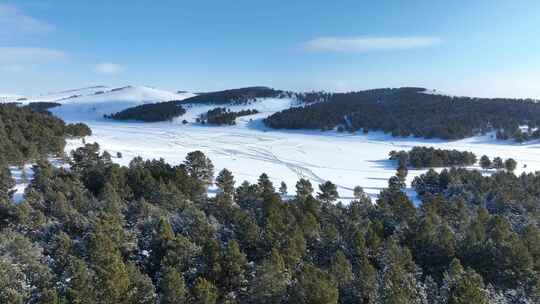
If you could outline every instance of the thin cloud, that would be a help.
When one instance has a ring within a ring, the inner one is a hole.
[[[405,50],[432,46],[441,43],[443,40],[437,37],[426,37],[419,36],[415,37],[321,37],[308,41],[303,44],[303,49],[312,52],[325,52],[348,53],[358,53],[378,51]]]
[[[11,65],[31,64],[38,63],[46,63],[52,61],[64,59],[68,55],[64,52],[59,50],[45,48],[33,47],[0,47],[0,64]]]
[[[96,65],[94,69],[96,73],[103,74],[112,75],[120,73],[124,70],[124,67],[118,64],[108,62],[104,62]]]
[[[0,4],[0,36],[14,36],[22,34],[39,34],[53,31],[55,27],[48,23],[27,15],[14,5],[4,4]]]

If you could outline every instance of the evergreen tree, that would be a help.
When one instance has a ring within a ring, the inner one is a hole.
[[[303,303],[336,304],[338,301],[338,291],[336,283],[332,280],[331,276],[313,265],[306,264],[302,268],[296,275],[296,284],[294,285],[291,303]]]
[[[482,277],[480,276],[472,270],[465,271],[458,260],[454,259],[451,264],[449,270],[445,275],[442,288],[442,293],[446,303],[453,304],[465,304],[470,303],[487,304],[488,302],[486,289],[485,291],[484,288]]]
[[[366,195],[363,188],[360,186],[355,186],[353,189],[353,195],[356,200],[360,200]]]
[[[164,304],[176,304],[187,303],[186,298],[186,291],[185,282],[183,277],[181,273],[172,266],[167,266],[162,269],[161,276],[159,282],[159,303]]]
[[[401,247],[395,239],[390,239],[386,244],[385,251],[382,260],[382,270],[380,274],[381,287],[380,295],[381,299],[381,303],[401,304],[414,303],[421,303],[424,296],[422,293],[423,288],[416,278],[416,267],[412,259],[410,251]]]
[[[502,169],[504,167],[503,160],[499,157],[495,157],[493,160],[492,164],[493,168],[497,169],[498,170]]]
[[[324,202],[329,203],[333,202],[338,199],[339,195],[338,194],[336,185],[332,183],[328,181],[318,186],[320,191],[317,195],[317,198]]]
[[[74,257],[70,259],[67,273],[69,277],[69,281],[67,285],[66,294],[66,298],[70,303],[79,304],[92,304],[97,302],[97,297],[98,293],[94,286],[94,276],[90,269],[86,265],[83,260]]]
[[[403,186],[404,185],[406,184],[406,178],[408,174],[408,170],[405,164],[400,164],[397,170],[396,175]]]
[[[195,282],[192,292],[193,294],[191,303],[195,304],[216,304],[218,297],[218,290],[213,284],[202,277],[198,277]]]
[[[270,180],[267,174],[263,173],[259,176],[258,182],[258,186],[261,193],[273,193],[275,190],[273,184]]]
[[[218,282],[226,293],[238,290],[246,284],[246,278],[245,273],[247,269],[247,260],[245,255],[241,252],[237,240],[230,240],[226,249],[223,253],[220,261],[221,269],[220,277]]]
[[[517,165],[517,163],[514,159],[510,158],[506,160],[505,160],[504,164],[505,168],[508,172],[512,172],[516,169]]]
[[[262,262],[260,266],[257,267],[254,279],[250,287],[249,294],[250,302],[257,303],[269,303],[267,304],[276,303],[283,303],[286,296],[288,286],[291,280],[290,276],[286,269],[284,260],[276,249],[273,249],[270,258]]]
[[[96,289],[99,301],[106,303],[125,303],[128,298],[129,284],[130,284],[127,270],[119,251],[118,246],[108,234],[98,228],[91,236],[88,249],[90,257],[91,265],[96,275]]]
[[[152,281],[149,276],[141,272],[135,264],[131,263],[127,265],[128,274],[130,279],[129,298],[129,303],[152,304],[156,303],[157,297],[156,291]]]
[[[232,174],[229,170],[225,169],[223,169],[218,175],[216,178],[216,184],[219,190],[223,193],[227,195],[232,196],[234,192],[234,187],[235,183],[234,178]]]
[[[302,198],[304,199],[313,194],[313,188],[310,181],[306,179],[302,178],[296,183],[296,189],[297,197]]]
[[[280,185],[279,191],[282,196],[286,196],[287,194],[287,187],[286,183],[282,181]]]
[[[480,158],[480,166],[485,170],[491,168],[492,164],[491,161],[488,156],[484,155]]]
[[[205,154],[200,151],[195,151],[187,154],[186,159],[184,163],[188,172],[190,176],[202,182],[206,186],[212,185],[214,171],[214,167],[211,161]]]

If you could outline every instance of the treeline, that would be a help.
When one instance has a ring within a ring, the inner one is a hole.
[[[61,105],[60,103],[52,102],[31,102],[26,106],[29,107],[31,109],[35,111],[42,112],[47,111],[50,109]]]
[[[427,147],[415,146],[409,151],[391,151],[389,154],[389,159],[397,162],[399,166],[405,166],[415,168],[445,167],[462,166],[469,166],[474,165],[477,161],[476,155],[471,152],[454,150],[436,149],[432,147]]]
[[[266,87],[259,86],[255,87],[249,87],[234,89],[205,93],[199,93],[198,95],[183,100],[182,103],[199,103],[222,104],[244,104],[259,98],[269,98],[282,96],[281,95],[285,92]]]
[[[176,117],[183,115],[186,111],[179,103],[178,105],[179,101],[169,101],[167,102],[162,102],[158,103],[148,104],[141,105],[126,109],[116,113],[108,115],[104,115],[104,118],[112,119],[117,120],[135,120],[147,122],[151,122],[166,121],[171,120]]]
[[[540,105],[533,100],[496,98],[492,99],[482,98],[456,97],[422,93],[423,88],[401,88],[397,89],[379,89],[356,92],[332,94],[326,102],[317,103],[303,107],[293,108],[279,112],[265,119],[266,125],[273,128],[330,130],[340,126],[345,130],[352,132],[361,131],[365,132],[374,131],[381,131],[397,136],[413,136],[429,138],[460,139],[491,131],[514,130],[521,125],[527,125],[535,129],[540,123]],[[507,134],[517,139],[517,133]]]
[[[424,202],[417,209],[399,186],[391,180],[374,205],[360,187],[355,187],[355,200],[346,206],[335,202],[338,196],[335,185],[330,182],[319,185],[317,193],[309,180],[301,179],[296,185],[296,196],[284,202],[265,173],[255,184],[244,182],[238,186],[231,171],[222,170],[215,179],[213,163],[200,151],[189,153],[182,164],[173,167],[162,160],[143,160],[137,157],[126,167],[112,163],[110,155],[94,144],[80,148],[72,153],[71,170],[55,168],[45,161],[38,162],[34,168],[35,175],[22,203],[16,205],[6,202],[0,204],[0,302],[11,303],[367,303],[537,303],[540,299],[540,232],[538,227],[540,182],[539,173],[518,176],[503,171],[484,177],[479,172],[457,169],[445,170],[440,174],[430,170],[413,183]],[[215,181],[218,190],[215,198],[206,197],[207,188]],[[280,192],[287,193],[286,184],[281,184]]]
[[[90,135],[90,130],[85,124],[67,125],[61,120],[55,117],[46,112],[38,112],[33,110],[29,107],[23,107],[11,104],[11,105],[0,104],[0,159],[9,164],[20,163],[29,160],[47,156],[51,154],[55,155],[62,154],[64,150],[66,137],[79,137]]]
[[[254,109],[241,110],[236,112],[230,110],[230,109],[223,107],[218,107],[208,111],[200,116],[196,121],[203,123],[207,123],[217,125],[232,125],[236,124],[236,118],[238,117],[256,114],[258,111]]]

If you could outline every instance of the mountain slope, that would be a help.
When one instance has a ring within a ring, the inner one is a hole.
[[[143,86],[129,86],[110,90],[97,94],[96,93],[57,100],[55,100],[62,105],[51,110],[51,112],[67,121],[84,121],[102,119],[103,115],[118,112],[128,108],[140,105],[173,100],[181,100],[193,96],[191,93],[186,93],[178,94],[166,91]]]

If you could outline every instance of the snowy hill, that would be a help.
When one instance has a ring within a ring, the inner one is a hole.
[[[58,102],[62,106],[51,109],[53,113],[67,121],[80,121],[97,120],[102,119],[103,115],[120,111],[137,105],[174,100],[182,100],[195,94],[187,93],[179,94],[153,88],[142,86],[129,86],[113,89],[104,89],[107,87],[96,87],[79,90],[65,91],[60,94],[46,96],[53,96],[61,98],[47,100]],[[36,97],[31,101],[39,101]]]

